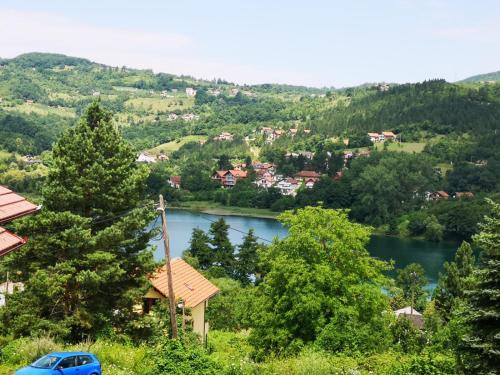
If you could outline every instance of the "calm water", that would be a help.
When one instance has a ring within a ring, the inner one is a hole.
[[[414,262],[419,263],[425,268],[426,275],[430,282],[429,288],[433,289],[437,281],[438,274],[441,270],[444,262],[452,260],[459,244],[447,242],[437,243],[419,240],[405,239],[383,236],[373,236],[369,244],[368,249],[373,256],[383,260],[394,260],[396,268],[403,268],[410,263]],[[180,257],[183,251],[188,248],[192,230],[197,227],[207,232],[212,222],[220,218],[220,216],[181,210],[167,210],[167,220],[169,232],[172,257]],[[246,232],[251,228],[255,229],[255,234],[263,239],[270,240],[277,236],[282,238],[288,233],[277,220],[232,216],[222,216],[233,230],[228,231],[230,239],[233,244],[240,244]],[[152,244],[156,245],[155,258],[160,261],[164,256],[164,249],[162,240],[152,240]],[[155,225],[161,225],[158,220]]]

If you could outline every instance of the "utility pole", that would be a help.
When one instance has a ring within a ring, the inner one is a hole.
[[[4,297],[4,303],[6,307],[7,305],[7,300],[9,292],[9,276],[9,271],[7,271],[6,276],[5,290]]]
[[[177,339],[178,334],[177,331],[176,310],[175,297],[173,288],[173,284],[171,266],[170,246],[169,241],[166,218],[165,207],[163,196],[160,193],[159,198],[159,204],[160,202],[159,210],[161,211],[163,236],[165,251],[165,258],[167,274],[168,288],[169,307],[171,324],[171,331],[172,339]]]

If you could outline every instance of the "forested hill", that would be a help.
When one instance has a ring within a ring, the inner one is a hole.
[[[329,109],[322,114],[318,119],[311,121],[311,127],[319,132],[333,135],[358,131],[362,133],[390,129],[412,139],[417,139],[436,134],[482,132],[500,127],[500,85],[485,85],[478,87],[469,87],[457,84],[448,83],[443,80],[433,80],[420,83],[395,86],[389,90],[381,92],[372,90],[364,95],[355,95],[348,104]]]
[[[48,149],[64,128],[74,124],[88,105],[98,97],[104,107],[114,112],[114,123],[121,127],[126,138],[139,150],[151,148],[172,141],[179,141],[189,136],[213,137],[226,130],[240,138],[252,137],[258,129],[269,127],[287,130],[293,128],[311,129],[310,138],[316,134],[331,137],[366,137],[366,132],[390,130],[402,135],[403,139],[425,142],[432,136],[446,134],[483,133],[500,127],[500,84],[482,83],[453,84],[438,80],[403,85],[369,84],[340,90],[312,88],[280,84],[236,85],[221,79],[210,81],[195,79],[191,77],[99,64],[86,59],[46,53],[28,53],[12,59],[0,60],[0,148],[12,152],[37,154]],[[298,136],[292,143],[303,140]],[[294,148],[305,148],[301,143]]]
[[[496,71],[496,72],[481,74],[469,77],[465,79],[460,81],[461,82],[500,82],[500,71]]]

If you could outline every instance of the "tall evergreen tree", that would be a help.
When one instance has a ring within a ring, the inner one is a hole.
[[[194,228],[192,234],[189,250],[191,256],[197,258],[200,268],[204,269],[208,269],[214,262],[214,254],[213,250],[209,247],[210,240],[206,233],[202,230],[198,228]]]
[[[444,267],[444,272],[439,275],[438,284],[434,292],[434,297],[435,305],[441,316],[447,321],[449,320],[451,311],[455,303],[458,298],[463,298],[465,290],[471,287],[471,275],[474,268],[475,258],[471,247],[469,243],[464,241],[460,246],[456,253],[455,258],[451,263],[445,262]]]
[[[424,288],[427,284],[427,280],[425,276],[425,272],[422,266],[417,263],[411,263],[404,268],[397,270],[396,286],[402,289],[404,300],[416,309],[423,311],[425,305],[427,293]]]
[[[26,285],[26,291],[13,297],[2,317],[4,329],[15,335],[51,333],[73,340],[114,328],[122,329],[134,318],[133,307],[140,298],[140,289],[145,283],[146,273],[152,270],[153,263],[151,251],[145,251],[152,234],[144,229],[155,215],[152,205],[148,206],[141,200],[147,171],[135,163],[135,154],[123,140],[111,121],[111,115],[94,102],[87,110],[77,125],[65,133],[53,148],[53,160],[43,192],[43,209],[39,214],[20,223],[19,231],[31,238],[27,245],[4,260],[6,267]]]
[[[213,248],[214,256],[215,261],[216,265],[221,266],[225,270],[228,275],[233,275],[235,263],[234,248],[229,239],[228,235],[228,231],[229,227],[223,218],[221,218],[215,222],[211,224],[210,230],[211,240],[211,244]]]
[[[464,363],[470,373],[481,374],[496,374],[500,368],[500,204],[489,200],[492,209],[490,217],[485,217],[484,222],[480,226],[481,232],[474,237],[474,241],[481,249],[480,263],[473,274],[475,279],[472,288],[466,292],[467,305],[466,314],[466,321],[469,325],[471,332],[464,337],[464,349],[463,353]]]
[[[236,278],[245,284],[249,284],[251,281],[251,276],[255,275],[258,261],[258,254],[257,252],[259,245],[257,241],[257,238],[254,234],[254,230],[250,229],[248,233],[244,238],[243,243],[239,246],[239,250],[237,259],[236,272]]]

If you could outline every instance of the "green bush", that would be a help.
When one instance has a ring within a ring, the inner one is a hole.
[[[167,374],[172,375],[176,374],[180,375],[189,374],[204,374],[209,375],[214,374],[220,374],[223,370],[222,366],[217,363],[209,357],[205,350],[198,346],[189,346],[178,340],[171,340],[167,338],[161,338],[154,347],[149,350],[148,355],[148,360],[151,361],[152,365],[144,375],[158,375]]]

